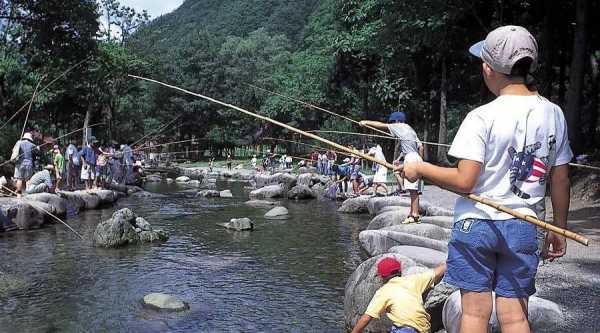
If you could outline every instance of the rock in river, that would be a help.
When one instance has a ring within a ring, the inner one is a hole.
[[[229,190],[225,190],[221,191],[219,196],[222,198],[233,198],[233,195],[231,191]]]
[[[184,176],[179,176],[181,177],[177,177],[175,181],[179,183],[186,183],[190,181],[191,180],[190,177]]]
[[[209,198],[216,197],[220,197],[220,192],[215,190],[202,190],[196,194],[196,197],[205,197]]]
[[[280,205],[280,202],[278,201],[257,200],[250,200],[244,203],[246,204],[246,205],[257,208],[269,208]]]
[[[271,219],[275,218],[275,219],[279,218],[283,218],[287,217],[288,213],[288,209],[282,206],[277,206],[279,207],[275,207],[266,213],[265,216],[267,218],[271,218]]]
[[[304,185],[296,185],[289,191],[287,195],[288,199],[294,199],[298,200],[313,199],[317,197],[316,193],[309,187]]]
[[[163,230],[154,230],[148,222],[140,218],[128,208],[125,208],[115,212],[109,220],[101,222],[97,227],[94,233],[94,241],[97,246],[113,248],[135,243],[159,241],[166,241],[169,237]],[[138,226],[138,220],[140,224]]]
[[[222,226],[228,229],[239,231],[249,231],[253,230],[254,226],[253,222],[248,218],[241,218],[239,219],[231,219],[230,222],[219,224],[218,225]]]
[[[156,310],[173,311],[181,311],[189,309],[189,305],[185,302],[173,296],[167,294],[159,293],[152,293],[147,295],[143,299],[143,305],[147,306]]]
[[[341,213],[355,214],[359,214],[368,213],[368,209],[367,205],[370,198],[370,196],[360,196],[348,199],[343,202],[341,207],[337,211]]]
[[[421,236],[414,235],[404,232],[389,230],[366,230],[359,233],[359,240],[362,247],[372,256],[389,252],[389,249],[395,246],[404,245],[423,247],[447,253],[448,249],[446,241],[438,240]]]
[[[250,192],[249,196],[251,197],[249,198],[278,198],[283,196],[284,190],[282,186],[280,185],[269,185]]]

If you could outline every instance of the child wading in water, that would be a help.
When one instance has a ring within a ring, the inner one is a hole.
[[[463,122],[448,153],[460,160],[457,168],[442,168],[424,162],[404,164],[404,175],[410,180],[424,178],[449,189],[465,193],[473,193],[493,200],[527,215],[536,216],[535,208],[544,200],[547,184],[550,184],[555,225],[566,229],[570,195],[569,189],[568,164],[573,157],[569,144],[565,120],[561,108],[541,96],[529,83],[529,74],[537,66],[537,41],[524,27],[505,26],[492,31],[485,40],[472,46],[470,52],[481,59],[484,81],[491,92],[498,97],[493,101],[470,112]],[[450,241],[445,281],[461,289],[462,313],[461,332],[483,333],[488,331],[488,323],[492,310],[492,291],[496,292],[496,312],[502,332],[530,332],[527,316],[527,299],[535,292],[535,277],[540,255],[535,226],[489,207],[460,197],[455,205],[455,222]],[[551,261],[566,254],[566,237],[549,232],[546,237],[545,250]]]
[[[384,285],[376,292],[363,316],[359,320],[351,333],[361,333],[373,318],[379,318],[382,313],[387,312],[387,316],[394,323],[391,333],[429,333],[431,328],[430,321],[430,316],[426,311],[423,304],[423,293],[432,287],[442,279],[446,268],[445,263],[423,273],[406,276],[402,276],[401,264],[394,258],[388,257],[381,260],[377,266],[379,277],[384,280]]]

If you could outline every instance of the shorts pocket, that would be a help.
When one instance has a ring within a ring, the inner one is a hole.
[[[454,223],[451,235],[451,242],[460,244],[464,246],[475,247],[480,246],[481,242],[481,221],[474,219],[464,219]]]

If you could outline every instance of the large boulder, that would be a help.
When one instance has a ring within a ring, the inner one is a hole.
[[[219,224],[217,224],[231,230],[242,231],[252,231],[254,228],[254,223],[248,218],[242,218],[238,219],[231,219],[230,222]]]
[[[297,179],[297,185],[308,186],[309,188],[312,184],[312,175],[310,174],[304,173],[306,174],[300,174]]]
[[[387,211],[383,211],[374,218],[371,221],[367,227],[367,230],[376,230],[397,225],[401,225],[402,221],[408,216],[409,208],[403,208]],[[451,229],[453,225],[453,217],[447,216],[422,216],[420,221],[422,225],[435,225],[447,229]],[[396,208],[394,207],[385,207],[388,208]]]
[[[448,252],[447,242],[401,232],[388,230],[366,230],[359,233],[359,240],[363,249],[371,256],[387,253],[393,246],[406,245],[428,248],[443,252]]]
[[[45,193],[39,193],[37,194],[32,194],[25,196],[25,199],[37,202],[41,202],[49,205],[53,207],[54,213],[59,216],[66,216],[67,212],[67,200],[55,194]]]
[[[219,195],[222,198],[233,198],[233,195],[231,191],[229,190],[224,190],[220,192]]]
[[[147,181],[145,182],[153,183],[162,182],[162,177],[160,175],[156,174],[150,174],[152,175],[147,175],[145,179]]]
[[[369,196],[359,196],[357,197],[348,199],[343,202],[341,207],[338,208],[338,212],[343,213],[353,214],[357,214],[368,213],[367,205],[370,198]]]
[[[287,208],[281,206],[277,206],[267,212],[264,216],[268,219],[274,219],[283,218],[287,217],[289,213],[287,209]]]
[[[302,185],[296,185],[289,191],[288,191],[287,195],[288,199],[294,199],[298,200],[313,199],[317,197],[317,194],[310,187]]]
[[[450,240],[450,236],[451,230],[440,227],[436,225],[430,224],[399,224],[395,225],[381,229],[379,230],[392,231],[396,231],[414,235],[442,241],[447,242]]]
[[[556,303],[535,296],[529,297],[528,308],[528,318],[532,332],[565,332],[564,324],[565,320],[564,314]],[[442,318],[445,328],[448,333],[458,333],[460,330],[460,323],[462,315],[461,296],[459,291],[454,291],[447,299],[443,307]],[[498,321],[496,316],[495,305],[495,297],[492,297],[494,309],[493,309],[489,324],[492,332],[500,332]]]
[[[287,173],[283,173],[279,175],[279,182],[284,190],[286,192],[296,185],[297,181],[297,177],[298,176]]]
[[[389,196],[387,197],[373,197],[368,201],[367,206],[368,210],[371,215],[378,215],[382,208],[390,206],[401,207],[410,207],[410,198],[403,196]]]
[[[102,205],[112,204],[113,203],[117,200],[117,196],[114,191],[108,190],[98,190],[93,193],[99,198]]]
[[[246,205],[256,208],[272,208],[272,207],[280,205],[280,202],[278,201],[255,200],[250,200],[245,202]]]
[[[186,176],[182,176],[178,177],[174,180],[178,183],[187,183],[191,181],[190,177]]]
[[[94,192],[80,191],[75,191],[72,195],[78,196],[84,203],[84,208],[87,209],[97,209],[101,204],[102,203],[100,197],[95,194]]]
[[[48,221],[45,217],[46,214],[33,206],[36,204],[29,203],[24,200],[12,199],[6,199],[2,198],[0,201],[0,206],[3,214],[7,217],[10,222],[9,225],[3,228],[12,229],[16,227],[17,229],[24,230],[37,229],[44,225]]]
[[[278,198],[283,197],[284,192],[284,188],[280,185],[276,185],[271,185],[267,186],[251,191],[249,195],[250,197],[251,198]]]
[[[382,281],[377,275],[377,263],[385,257],[392,257],[401,262],[402,266],[403,274],[407,274],[406,272],[417,265],[413,260],[396,253],[388,253],[390,254],[381,255],[368,259],[359,265],[349,278],[345,286],[344,305],[345,322],[347,330],[351,330],[355,325],[360,317],[362,316],[375,293],[382,285]],[[382,316],[380,320],[373,320],[366,328],[363,332],[389,332],[392,324],[386,316]]]
[[[203,191],[199,191],[196,195],[196,197],[202,197],[211,198],[220,197],[220,192],[216,190],[201,190]]]
[[[101,222],[97,227],[94,233],[94,243],[98,246],[109,248],[121,247],[126,245],[144,242],[165,241],[168,239],[168,235],[161,230],[156,230],[146,221],[140,218],[128,208],[125,208],[115,212],[109,220]]]
[[[412,259],[417,263],[426,267],[431,268],[435,267],[441,264],[446,261],[447,257],[447,253],[427,248],[422,247],[403,245],[395,246],[389,249],[389,253],[397,253]]]
[[[185,302],[173,296],[167,294],[159,293],[153,293],[146,295],[143,299],[143,303],[145,306],[155,310],[168,311],[181,311],[189,309],[189,305]]]

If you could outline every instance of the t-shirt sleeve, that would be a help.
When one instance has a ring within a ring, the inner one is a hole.
[[[375,294],[368,306],[366,312],[364,313],[368,315],[373,318],[379,319],[381,315],[386,309],[388,306],[388,297],[384,296],[380,289]]]
[[[570,147],[570,144],[568,136],[568,131],[565,120],[564,115],[562,112],[558,112],[559,120],[562,127],[559,131],[562,133],[557,133],[556,152],[556,158],[552,166],[558,166],[562,165],[567,164],[571,161],[573,157],[573,153]]]
[[[432,270],[425,271],[427,272],[408,276],[406,277],[411,279],[416,290],[419,294],[421,294],[433,287],[434,277],[434,271]]]
[[[472,160],[477,162],[484,163],[486,150],[487,127],[483,119],[479,116],[470,112],[462,123],[449,150],[448,154],[458,158],[456,159]]]

